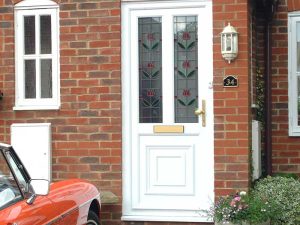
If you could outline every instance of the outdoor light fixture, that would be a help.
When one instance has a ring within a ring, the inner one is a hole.
[[[223,30],[221,34],[221,49],[222,57],[230,63],[237,57],[238,53],[238,33],[235,28],[228,23],[228,24]]]

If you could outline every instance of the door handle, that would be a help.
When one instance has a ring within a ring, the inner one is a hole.
[[[206,101],[204,100],[202,100],[202,109],[199,108],[194,111],[196,112],[194,112],[196,116],[202,116],[202,127],[206,127]]]

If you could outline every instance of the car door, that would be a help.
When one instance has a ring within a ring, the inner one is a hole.
[[[0,200],[1,198],[1,193],[2,195],[2,199],[7,199],[1,203],[1,199],[0,202],[0,224],[34,225],[45,224],[58,220],[60,213],[58,209],[54,210],[50,201],[47,196],[38,196],[33,203],[34,204],[29,204],[26,202],[28,197],[26,193],[28,190],[29,176],[18,158],[12,150],[5,150],[0,152],[0,162],[1,178],[0,183],[3,188],[0,190]],[[3,195],[5,191],[5,195]]]

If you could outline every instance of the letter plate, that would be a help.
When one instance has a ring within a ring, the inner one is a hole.
[[[184,126],[180,125],[155,125],[153,131],[154,129],[154,133],[184,133]]]

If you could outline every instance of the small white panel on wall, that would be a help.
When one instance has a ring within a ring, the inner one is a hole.
[[[17,153],[19,157],[24,164],[26,168],[32,179],[46,179],[51,181],[51,123],[21,123],[19,124],[11,124],[11,144]]]

